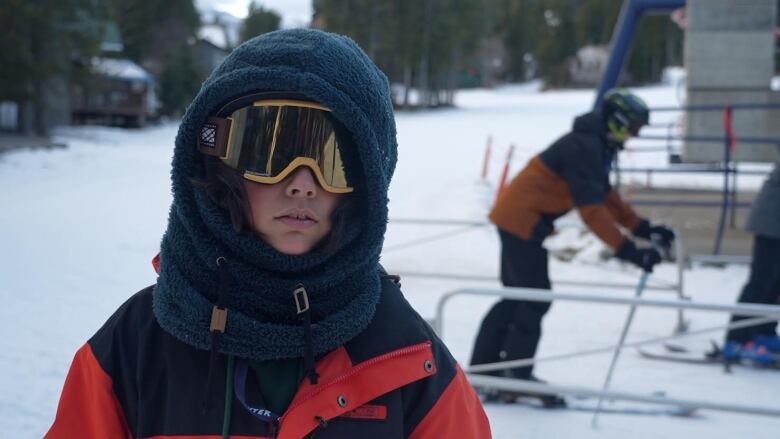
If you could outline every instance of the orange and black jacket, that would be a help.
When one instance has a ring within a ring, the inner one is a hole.
[[[619,249],[625,239],[619,228],[618,224],[632,231],[638,227],[641,220],[629,205],[624,202],[609,182],[609,171],[616,147],[609,146],[601,114],[594,112],[577,117],[572,132],[565,135],[531,160],[527,165],[500,194],[490,214],[491,221],[501,229],[526,240],[541,242],[554,230],[553,221],[575,207],[588,228],[613,249]]]
[[[211,408],[204,412],[204,392],[209,363],[209,353],[186,345],[162,330],[152,314],[153,287],[146,288],[129,299],[77,353],[66,380],[54,423],[46,438],[214,438],[317,438],[491,438],[489,423],[480,402],[464,374],[443,344],[407,302],[394,282],[385,279],[375,317],[367,329],[343,346],[318,359],[316,369],[320,376],[317,385],[304,379],[273,435],[267,424],[254,418],[231,394],[227,357],[212,372],[217,385],[207,397]],[[247,389],[247,399],[261,398]]]

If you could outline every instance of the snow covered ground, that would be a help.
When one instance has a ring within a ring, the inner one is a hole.
[[[104,128],[73,128],[60,132],[67,149],[44,151],[18,151],[0,156],[0,324],[0,428],[8,438],[40,438],[52,421],[64,377],[74,353],[128,296],[156,280],[149,261],[156,254],[165,225],[170,199],[168,174],[176,125],[129,131]],[[463,92],[458,95],[458,108],[398,115],[399,163],[391,188],[391,218],[382,263],[392,272],[415,271],[487,276],[497,275],[498,241],[491,227],[436,226],[404,223],[392,219],[438,219],[483,221],[491,203],[507,146],[516,144],[513,173],[534,154],[569,128],[572,117],[587,110],[593,99],[592,91],[539,91],[538,84]],[[703,410],[694,418],[602,414],[598,429],[590,429],[590,414],[571,411],[544,411],[523,406],[487,405],[495,438],[597,437],[602,438],[777,438],[780,419]],[[780,408],[780,372],[736,368],[731,375],[714,366],[677,364],[649,361],[628,348],[621,357],[611,385],[614,390],[648,393],[665,392],[666,396]],[[556,302],[544,322],[544,330],[539,357],[611,345],[616,341],[627,312],[625,307]],[[579,249],[570,262],[551,260],[552,278],[635,283],[639,277],[636,269],[599,258],[601,246],[591,235],[581,235],[576,215],[563,219],[564,228],[547,245],[553,249]],[[445,312],[444,339],[460,362],[467,365],[476,328],[492,300],[464,296],[451,301]],[[721,269],[696,267],[686,273],[685,289],[696,301],[732,304],[748,274],[746,267],[734,266]],[[606,354],[538,364],[537,375],[557,384],[599,388],[603,381],[611,355]],[[408,277],[402,279],[404,293],[424,317],[433,317],[437,300],[447,291],[466,286],[498,287],[498,282],[457,281]],[[639,309],[628,340],[668,335],[675,324],[675,311]],[[636,90],[651,106],[678,105],[678,87],[663,85]],[[686,313],[693,329],[726,324],[726,314]],[[629,153],[622,158],[624,165],[664,165],[665,154]],[[479,180],[487,135],[493,135],[493,158],[487,183]],[[592,288],[561,287],[557,290],[631,296],[633,290],[603,291]],[[655,280],[675,281],[675,266],[657,269]],[[419,244],[417,240],[451,231],[451,237]],[[716,181],[686,179],[690,186],[718,185]],[[711,338],[720,340],[722,332],[696,337],[703,345]],[[668,293],[648,292],[646,297],[669,298]],[[744,184],[756,187],[761,179],[745,179]]]

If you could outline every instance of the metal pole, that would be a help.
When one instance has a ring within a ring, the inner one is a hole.
[[[625,0],[623,4],[610,43],[609,51],[610,55],[597,89],[595,102],[593,108],[598,109],[601,105],[603,97],[607,90],[613,87],[617,84],[626,56],[628,52],[639,20],[644,12],[650,10],[661,11],[674,9],[685,6],[687,0]]]
[[[498,276],[475,275],[450,273],[430,272],[423,272],[399,270],[387,270],[402,277],[411,277],[432,278],[464,281],[499,282]],[[597,282],[581,280],[552,278],[552,283],[556,285],[567,285],[579,287],[587,287],[613,289],[633,289],[637,286],[634,284],[613,282]],[[670,282],[668,285],[662,284],[647,284],[646,289],[651,290],[675,292],[679,289],[677,285]]]
[[[620,164],[619,160],[620,154],[615,154],[613,158],[612,169],[614,173],[615,177],[615,183],[613,189],[618,192],[621,190],[622,180],[621,173]]]
[[[608,389],[618,358],[626,338],[628,331],[633,319],[636,309],[636,305],[632,305],[630,309],[624,325],[617,345],[614,351],[612,358],[602,389],[602,393]],[[635,298],[639,298],[643,291],[650,273],[646,270],[640,277],[635,294]],[[597,402],[597,406],[592,418],[591,427],[596,427],[598,416],[601,410],[603,401],[603,395],[600,395]]]
[[[685,249],[683,234],[681,233],[679,229],[674,229],[675,237],[675,248],[677,267],[677,295],[680,300],[690,301],[690,298],[684,295],[684,281],[685,265],[687,262],[687,255]],[[673,333],[685,333],[688,329],[688,322],[684,319],[684,310],[680,309],[677,312],[677,323]]]
[[[689,256],[689,260],[692,262],[715,264],[731,264],[750,265],[752,262],[752,256],[727,255],[723,255],[695,254]]]
[[[731,187],[732,189],[731,195],[730,224],[730,228],[733,229],[736,227],[736,214],[738,199],[738,190],[737,186],[738,174],[738,168],[736,163],[734,163],[733,168],[733,179]]]
[[[746,303],[733,304],[729,305],[688,301],[614,297],[597,295],[560,292],[539,289],[511,287],[513,288],[482,289],[472,288],[463,288],[445,294],[440,298],[436,308],[435,327],[437,334],[442,335],[444,307],[449,300],[458,295],[468,294],[486,296],[500,296],[506,298],[540,302],[561,301],[572,301],[588,303],[599,303],[617,305],[632,305],[662,308],[680,309],[715,312],[726,312],[748,316],[765,316],[780,319],[780,305],[762,305]]]
[[[723,236],[725,229],[725,223],[729,208],[730,200],[730,186],[729,184],[731,176],[731,147],[733,143],[733,127],[732,123],[733,111],[731,105],[726,105],[723,109],[724,141],[724,149],[723,162],[724,174],[722,196],[721,214],[719,220],[718,227],[713,250],[713,255],[717,255],[720,253]]]
[[[621,172],[626,173],[645,173],[650,170],[655,173],[674,174],[691,174],[695,173],[710,174],[721,174],[725,171],[722,165],[715,166],[705,165],[702,166],[696,165],[677,164],[673,166],[664,168],[656,167],[625,167],[621,168]],[[746,169],[739,172],[743,175],[764,176],[768,175],[767,171]],[[711,192],[707,190],[698,190],[690,189],[698,193],[703,192]]]
[[[623,66],[625,57],[629,49],[631,41],[633,37],[638,19],[635,3],[635,0],[628,0],[623,3],[620,11],[618,20],[610,42],[609,52],[610,54],[608,61],[598,87],[593,108],[599,109],[602,103],[604,94],[617,83],[621,71]]]
[[[421,218],[389,218],[389,224],[404,224],[427,225],[435,226],[454,225],[462,225],[485,226],[491,225],[490,222],[482,220],[477,221],[471,220],[434,219]]]
[[[671,162],[672,150],[672,144],[673,136],[672,131],[676,126],[676,122],[672,119],[667,126],[666,146],[667,150],[667,159]]]
[[[410,241],[386,247],[382,250],[386,253],[388,252],[406,248],[423,244],[447,238],[473,230],[480,225],[466,225],[466,226],[450,231],[434,234]]]

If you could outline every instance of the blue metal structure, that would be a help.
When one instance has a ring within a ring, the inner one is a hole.
[[[672,10],[686,6],[686,0],[625,0],[621,9],[620,15],[610,44],[610,56],[598,88],[594,105],[594,109],[600,107],[605,93],[616,84],[625,61],[625,57],[629,50],[632,39],[641,17],[645,12],[652,12]]]

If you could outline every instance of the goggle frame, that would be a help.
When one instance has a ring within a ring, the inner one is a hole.
[[[213,116],[208,118],[206,123],[202,126],[197,147],[200,153],[218,158],[224,163],[233,168],[229,163],[233,152],[233,136],[234,128],[232,116],[222,117]],[[342,187],[334,186],[328,182],[317,162],[311,157],[299,156],[291,160],[289,164],[273,176],[264,175],[248,170],[243,170],[242,177],[250,181],[266,184],[275,184],[283,180],[295,170],[301,166],[306,166],[310,168],[321,187],[328,192],[339,194],[354,192],[354,187],[350,186],[344,174],[344,180],[348,186]],[[330,113],[330,109],[320,104],[309,101],[294,99],[259,99],[246,106],[240,107],[232,111],[231,115],[242,108],[255,107],[292,107],[312,109]],[[271,145],[272,151],[275,147],[276,134]],[[274,124],[274,131],[278,129],[278,119]],[[341,151],[337,146],[337,150],[340,155]]]

